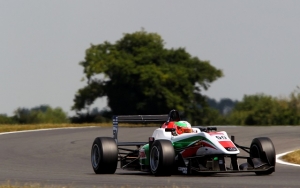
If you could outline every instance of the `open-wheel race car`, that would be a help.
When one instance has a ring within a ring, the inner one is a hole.
[[[114,174],[119,163],[121,169],[149,172],[157,176],[168,176],[174,174],[197,174],[232,173],[253,172],[258,175],[269,175],[275,171],[276,155],[274,146],[271,140],[267,137],[262,137],[254,138],[249,147],[241,146],[234,142],[234,136],[229,137],[225,131],[217,131],[217,127],[208,127],[192,126],[186,121],[181,120],[179,114],[176,110],[171,110],[169,114],[163,115],[135,115],[113,116],[113,137],[98,137],[94,140],[91,151],[91,161],[93,169],[96,174]],[[147,142],[118,142],[118,124],[122,122],[131,123],[143,122],[144,123],[162,122],[159,128],[155,129],[152,135]],[[249,156],[239,156],[240,152],[240,149]],[[239,164],[239,160],[244,161],[244,163]]]

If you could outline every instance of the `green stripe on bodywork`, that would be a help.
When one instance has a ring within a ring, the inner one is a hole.
[[[203,136],[194,136],[187,138],[173,142],[172,143],[176,153],[177,153],[183,150],[187,147],[199,140],[203,140],[207,142],[216,147],[210,140]],[[149,148],[149,144],[145,144],[145,145],[141,147],[144,149],[147,157],[147,159],[140,159],[140,163],[145,165],[149,165],[149,152],[150,154]],[[171,139],[170,141],[172,141]]]
[[[140,159],[140,163],[144,165],[149,165],[149,152],[150,154],[149,148],[149,144],[146,144],[142,147],[145,151],[146,157],[146,159]]]
[[[149,144],[145,144],[142,148],[146,150],[144,151],[148,151],[149,149]]]

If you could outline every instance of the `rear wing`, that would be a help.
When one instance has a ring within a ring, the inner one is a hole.
[[[118,124],[121,123],[159,123],[159,122],[163,123],[167,121],[168,119],[168,114],[164,114],[166,115],[129,115],[113,116],[113,137],[118,145]]]
[[[119,123],[162,123],[177,120],[175,121],[179,121],[180,119],[178,111],[174,110],[171,110],[169,114],[157,115],[118,115],[120,116],[114,115],[113,118],[113,137],[118,145],[132,145],[129,143],[118,143],[118,127]],[[136,144],[131,144],[134,145]]]

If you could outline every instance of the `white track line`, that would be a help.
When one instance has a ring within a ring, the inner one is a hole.
[[[42,129],[26,130],[20,131],[6,132],[0,133],[0,135],[12,134],[17,133],[22,133],[31,132],[46,131],[51,130],[66,129],[76,129],[85,128],[96,127],[94,126],[89,126],[85,127],[71,127],[55,128]]]

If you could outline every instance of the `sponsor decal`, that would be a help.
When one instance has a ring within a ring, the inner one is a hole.
[[[235,147],[229,147],[225,148],[227,151],[237,151],[237,148]]]
[[[219,140],[228,140],[228,138],[226,136],[222,135],[218,136],[216,135],[215,137]]]
[[[142,150],[139,150],[139,158],[142,159],[146,159],[147,157],[144,149],[140,149]]]
[[[187,167],[178,167],[178,171],[180,171],[184,174],[187,174]]]
[[[220,144],[228,151],[237,151],[237,149],[234,144],[230,141],[219,141]]]

